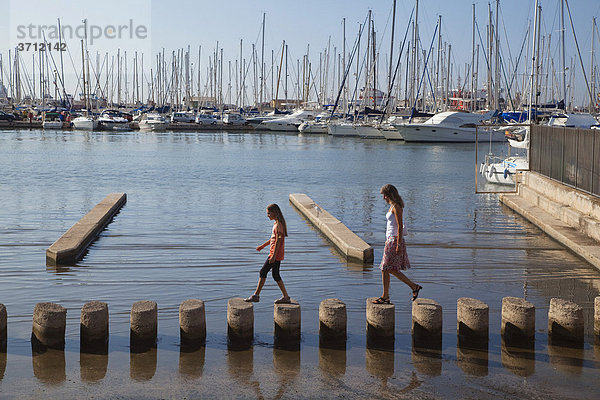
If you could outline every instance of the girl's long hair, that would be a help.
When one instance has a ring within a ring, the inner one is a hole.
[[[399,206],[400,208],[404,208],[404,203],[402,198],[399,194],[397,189],[394,185],[388,184],[386,184],[381,188],[380,193],[387,196],[391,203],[395,206]]]
[[[283,216],[282,212],[280,208],[277,204],[274,203],[267,206],[267,210],[275,214],[275,219],[278,223],[282,225],[283,228],[284,236],[288,236],[286,222]]]

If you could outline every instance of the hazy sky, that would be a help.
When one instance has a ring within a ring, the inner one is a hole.
[[[17,34],[27,31],[22,27],[48,25],[56,24],[58,16],[64,25],[70,24],[74,28],[85,18],[99,29],[108,29],[110,40],[100,36],[90,48],[90,52],[116,52],[117,48],[124,50],[144,52],[147,61],[150,47],[154,53],[164,48],[167,54],[176,49],[191,46],[193,63],[197,64],[198,47],[202,46],[202,67],[208,64],[208,57],[214,50],[218,41],[225,60],[238,60],[242,38],[244,58],[249,59],[252,44],[256,45],[260,55],[262,18],[265,14],[265,62],[270,66],[272,49],[277,55],[284,39],[288,45],[290,58],[294,60],[303,57],[309,45],[312,63],[318,65],[319,53],[323,51],[331,37],[331,46],[341,50],[343,30],[342,18],[346,18],[346,36],[348,51],[354,42],[360,24],[364,22],[368,11],[372,9],[381,59],[388,59],[391,24],[392,0],[306,0],[298,1],[216,0],[208,1],[176,0],[172,1],[142,0],[107,0],[100,2],[77,2],[65,0],[0,0],[0,7],[11,12],[0,15],[0,49],[6,64],[8,48],[30,37]],[[442,39],[452,45],[452,61],[462,77],[465,64],[471,62],[472,10],[474,2],[481,39],[485,42],[488,6],[488,1],[455,0],[451,1],[419,0],[419,21],[422,46],[429,47],[439,15],[442,15]],[[517,59],[529,23],[533,21],[534,0],[501,0],[499,18],[501,44],[505,59]],[[589,76],[592,18],[600,16],[600,2],[596,0],[571,0],[569,4],[585,68]],[[560,0],[541,0],[543,33],[552,35],[550,50],[557,68],[559,64],[559,33]],[[416,3],[412,0],[398,0],[396,18],[396,55],[407,25],[410,13]],[[142,25],[146,30],[145,38],[136,41],[126,37],[129,27],[121,32],[121,38],[115,38],[113,27],[126,24],[134,28]],[[580,68],[569,20],[566,16],[567,65],[572,61]],[[74,37],[69,43],[73,66],[80,63],[80,40]],[[582,93],[584,85],[580,72],[576,83]],[[480,49],[480,68],[483,77],[483,49]],[[494,11],[496,6],[494,1],[491,6]],[[529,39],[525,46],[532,46]],[[600,48],[597,37],[596,48]]]

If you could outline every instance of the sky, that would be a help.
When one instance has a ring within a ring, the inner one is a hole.
[[[388,62],[390,43],[392,0],[338,0],[268,1],[248,0],[206,1],[178,0],[168,1],[146,0],[107,0],[100,2],[61,0],[0,0],[0,8],[11,11],[0,16],[0,50],[5,68],[8,60],[8,50],[19,43],[35,42],[32,33],[38,32],[37,27],[44,25],[55,25],[58,17],[63,25],[70,25],[75,29],[84,18],[104,35],[87,44],[91,51],[116,53],[118,48],[132,56],[135,51],[145,54],[147,69],[150,63],[148,53],[156,54],[164,48],[166,54],[189,45],[193,54],[192,63],[197,64],[198,47],[202,48],[201,69],[207,69],[209,57],[217,46],[223,50],[223,59],[233,61],[239,58],[241,39],[244,58],[250,59],[252,44],[256,46],[260,57],[263,15],[265,19],[265,63],[271,68],[271,52],[277,60],[283,39],[287,42],[290,60],[300,59],[308,51],[313,64],[318,65],[319,54],[331,43],[331,51],[335,46],[339,52],[342,47],[343,21],[345,17],[347,52],[354,43],[360,24],[364,23],[368,10],[372,10],[378,42],[380,58]],[[465,64],[471,62],[472,36],[472,11],[474,3],[481,41],[485,42],[489,1],[456,0],[450,1],[420,0],[418,16],[422,46],[429,47],[439,16],[442,16],[442,40],[452,45],[452,61],[455,65],[454,80],[459,74],[464,76]],[[517,59],[526,32],[533,19],[535,0],[500,0],[499,24],[501,45],[505,58]],[[596,0],[571,0],[569,4],[581,55],[589,79],[592,18],[600,16],[600,2]],[[554,63],[559,64],[559,0],[541,0],[543,33],[552,35],[551,52]],[[412,10],[415,4],[415,0],[397,0],[395,39],[396,56]],[[581,71],[568,17],[566,17],[566,42],[567,64],[575,63],[574,68]],[[72,69],[80,68],[80,41],[75,35],[68,42],[71,60],[65,63]],[[577,89],[577,102],[585,102],[585,83],[579,71],[573,84]],[[126,34],[137,28],[142,37],[137,40]],[[480,49],[480,73],[483,78],[483,49]],[[121,32],[121,37],[115,37],[118,26],[130,25]],[[599,40],[596,36],[596,49],[600,48]],[[530,38],[524,46],[531,47]],[[496,6],[494,1],[491,6],[494,11]],[[522,59],[521,64],[531,61]]]

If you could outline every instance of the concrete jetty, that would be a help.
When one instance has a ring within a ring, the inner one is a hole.
[[[76,262],[82,255],[86,249],[91,243],[108,224],[112,218],[121,208],[126,202],[126,193],[112,193],[107,196],[56,241],[46,250],[46,261],[48,265],[62,265]]]
[[[328,212],[320,207],[309,197],[305,194],[289,194],[289,202],[295,207],[324,235],[349,259],[353,259],[368,263],[373,261],[373,248]]]
[[[522,172],[520,177],[517,194],[505,194],[498,197],[502,203],[523,216],[550,236],[599,269],[600,269],[600,200],[590,195],[547,178],[535,172]]]

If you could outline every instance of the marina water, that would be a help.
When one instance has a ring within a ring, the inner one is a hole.
[[[599,294],[599,272],[499,203],[495,195],[475,195],[474,144],[424,144],[267,132],[106,133],[69,131],[5,130],[0,132],[0,274],[0,300],[8,310],[8,343],[0,389],[3,394],[30,397],[43,394],[75,398],[84,393],[91,396],[171,397],[185,394],[209,397],[389,397],[394,395],[461,398],[466,387],[477,398],[537,396],[591,398],[596,392],[600,351],[593,343],[593,298]],[[393,279],[390,298],[396,307],[396,340],[394,352],[377,352],[365,346],[365,299],[382,294],[379,267],[385,236],[386,205],[378,191],[386,182],[396,185],[404,199],[410,278],[424,287],[420,296],[437,300],[444,309],[444,335],[441,355],[416,355],[411,349],[411,292],[405,284]],[[302,350],[284,351],[273,347],[273,303],[281,294],[269,275],[260,303],[255,304],[255,342],[251,351],[227,351],[226,312],[228,298],[252,294],[266,253],[254,250],[269,237],[271,226],[264,208],[270,203],[280,204],[289,230],[281,273],[289,294],[302,305]],[[128,202],[76,266],[45,267],[45,249],[110,192],[126,192]],[[289,193],[305,193],[374,247],[375,263],[366,265],[346,261],[288,202]],[[490,305],[490,342],[483,373],[474,378],[461,362],[456,344],[456,300],[461,297],[477,298]],[[536,306],[536,350],[524,368],[511,368],[500,340],[501,301],[504,296],[524,297]],[[585,307],[586,347],[572,358],[549,347],[546,332],[548,303],[553,296],[573,301]],[[68,309],[65,353],[47,355],[47,360],[31,358],[31,316],[36,302],[55,301]],[[108,302],[110,314],[109,354],[90,361],[79,354],[79,321],[81,306],[92,299]],[[129,351],[129,310],[138,299],[158,302],[159,341],[152,354],[133,355]],[[340,298],[348,307],[348,340],[346,352],[318,348],[318,305],[325,298]],[[178,306],[183,300],[197,298],[206,301],[207,348],[187,354],[179,348]],[[82,371],[90,366],[101,373],[91,385]],[[39,368],[49,370],[45,378]]]

